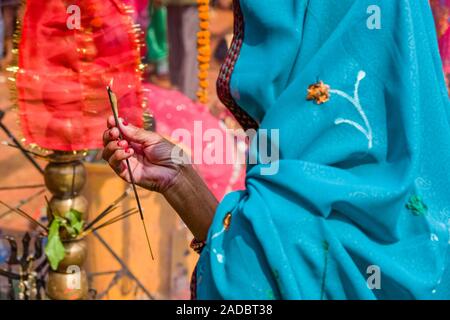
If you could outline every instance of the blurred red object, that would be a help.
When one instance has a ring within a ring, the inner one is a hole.
[[[22,131],[27,144],[34,144],[46,149],[68,151],[102,148],[102,133],[105,128],[106,120],[111,111],[105,86],[114,78],[113,89],[119,100],[119,112],[121,117],[138,126],[142,126],[143,120],[142,116],[145,105],[141,91],[141,80],[139,46],[138,36],[134,30],[133,23],[121,0],[75,0],[68,2],[64,0],[27,0],[25,9],[19,46],[18,68],[16,74],[17,103]]]

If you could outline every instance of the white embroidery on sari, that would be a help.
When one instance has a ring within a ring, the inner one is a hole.
[[[218,237],[223,234],[226,230],[226,228],[224,227],[220,230],[222,231],[216,232],[216,233],[212,235],[211,239],[214,239]]]
[[[334,121],[336,125],[346,124],[352,126],[365,135],[368,141],[368,149],[371,149],[373,146],[373,137],[372,128],[368,119],[361,105],[359,97],[359,86],[361,81],[366,77],[366,73],[361,70],[358,74],[357,80],[355,86],[353,97],[344,92],[340,90],[332,89],[331,88],[329,92],[337,95],[345,99],[351,103],[355,108],[361,117],[364,123],[365,128],[359,123],[355,121],[350,119],[338,118]]]
[[[216,249],[213,249],[213,253],[214,253],[218,262],[222,264],[224,263],[224,255],[220,253],[218,253]]]

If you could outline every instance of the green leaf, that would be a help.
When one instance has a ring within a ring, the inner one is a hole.
[[[59,230],[62,228],[66,229],[70,236],[74,238],[82,232],[84,223],[82,219],[82,215],[78,210],[71,209],[63,217],[55,215],[53,220],[50,226],[49,230],[48,241],[45,248],[45,252],[47,256],[51,266],[53,270],[57,269],[59,264],[64,258],[65,254],[65,250],[62,242],[60,236]]]
[[[65,217],[69,219],[71,222],[71,218],[72,219],[79,221],[82,219],[82,213],[74,209],[70,209],[65,215]]]
[[[74,237],[80,234],[83,229],[83,225],[84,223],[82,219],[82,215],[79,211],[72,209],[66,213],[65,216],[68,220],[70,224],[71,225],[65,225],[66,228],[72,237]]]
[[[65,249],[60,238],[59,230],[61,223],[61,219],[55,218],[50,225],[48,237],[48,241],[45,248],[45,252],[47,256],[50,263],[52,269],[55,270],[57,269],[60,262],[64,259],[65,253]]]

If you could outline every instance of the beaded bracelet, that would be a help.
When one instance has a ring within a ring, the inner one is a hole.
[[[200,241],[194,238],[191,242],[189,247],[199,254],[201,254],[202,251],[206,244],[206,242],[204,241]]]

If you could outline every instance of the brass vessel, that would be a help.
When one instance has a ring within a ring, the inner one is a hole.
[[[57,300],[82,300],[87,298],[88,294],[88,285],[86,272],[81,268],[77,270],[76,267],[72,268],[72,273],[62,273],[53,271],[49,271],[46,289],[47,294],[50,299]]]
[[[70,267],[75,265],[76,266],[82,267],[86,259],[87,251],[87,244],[85,239],[79,239],[75,240],[70,240],[62,241],[65,249],[65,256],[63,260],[59,264],[57,271],[61,273],[70,273]]]
[[[83,220],[87,218],[87,201],[80,193],[86,182],[86,171],[84,165],[81,161],[81,155],[78,153],[62,152],[54,152],[50,158],[50,162],[45,169],[45,183],[48,189],[53,195],[47,209],[47,213],[50,223],[54,219],[53,215],[58,215],[62,216],[72,209],[79,211],[82,215]],[[87,298],[88,290],[88,283],[86,273],[83,269],[83,265],[86,259],[87,251],[87,245],[85,239],[71,239],[65,228],[60,228],[60,234],[65,250],[65,255],[63,260],[59,264],[57,270],[53,270],[49,271],[46,290],[48,298],[56,300],[78,300]]]
[[[50,200],[50,208],[47,209],[47,215],[50,222],[53,218],[51,214],[52,213],[56,215],[63,215],[71,209],[76,210],[82,214],[83,219],[86,219],[87,217],[86,213],[88,205],[87,201],[84,196],[75,196],[71,198],[67,198],[63,199],[53,196]]]
[[[45,184],[51,193],[59,198],[64,199],[70,198],[80,193],[86,182],[86,171],[81,161],[73,161],[71,162],[65,162],[61,163],[57,162],[50,162],[45,169]]]

